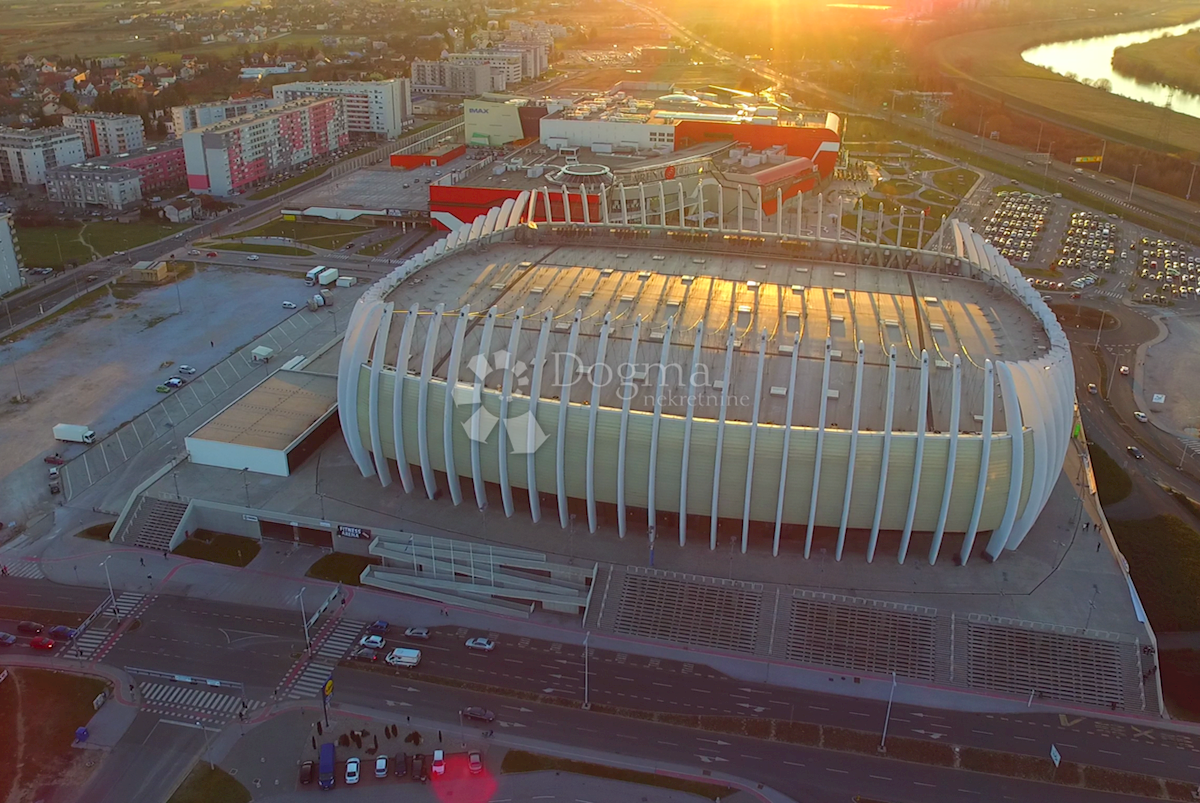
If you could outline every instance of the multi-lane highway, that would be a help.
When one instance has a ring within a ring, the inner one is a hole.
[[[504,727],[528,727],[569,717],[581,747],[618,737],[624,753],[660,750],[664,756],[703,764],[762,760],[744,756],[804,753],[800,748],[722,737],[704,745],[701,733],[671,729],[677,737],[645,742],[644,723],[612,719],[426,684],[417,678],[436,677],[475,682],[584,702],[584,656],[578,645],[424,622],[394,622],[387,645],[421,648],[423,661],[415,673],[345,663],[335,670],[340,699],[427,715],[431,703],[453,712],[464,705],[479,704],[495,710]],[[233,694],[254,702],[254,711],[280,698],[304,663],[304,635],[298,613],[197,599],[159,598],[138,614],[139,628],[126,630],[102,652],[105,663],[134,671],[149,705],[171,702],[175,718],[227,716],[236,708],[219,689],[210,694],[192,694],[186,684],[168,695],[162,677],[176,674],[223,681],[245,688]],[[1192,781],[1200,777],[1200,738],[1138,720],[1105,718],[1078,713],[981,714],[899,704],[892,706],[888,734],[1044,757],[1053,743],[1067,760]],[[885,702],[782,688],[734,679],[700,662],[689,663],[592,648],[587,661],[587,696],[591,703],[683,714],[715,714],[810,722],[881,734],[886,714]],[[53,587],[55,605],[89,609],[104,595],[85,589]],[[343,620],[336,629],[346,635],[331,653],[334,661],[348,654],[368,623]],[[10,604],[49,584],[17,579],[0,588],[0,604]],[[477,634],[492,637],[498,644],[491,654],[467,651],[464,640]],[[405,625],[432,625],[430,641],[408,641],[401,635]],[[891,777],[924,769],[889,764],[899,768],[889,772],[856,773],[855,781],[873,774]],[[693,753],[680,757],[675,750],[686,743]],[[848,756],[837,759],[852,763],[867,760]],[[857,794],[871,790],[851,785]]]

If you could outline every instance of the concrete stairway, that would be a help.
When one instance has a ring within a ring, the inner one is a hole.
[[[123,530],[115,540],[138,547],[161,551],[170,549],[172,538],[187,509],[187,503],[171,500],[165,500],[142,496]]]

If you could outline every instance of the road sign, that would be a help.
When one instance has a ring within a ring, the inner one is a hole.
[[[1095,156],[1078,156],[1073,159],[1073,162],[1077,164],[1094,163],[1099,163],[1103,161],[1103,158],[1100,154]]]
[[[334,688],[334,682],[332,676],[328,677],[323,686],[322,691],[323,697],[327,699],[332,695]]]
[[[1050,756],[1056,768],[1058,768],[1060,764],[1061,760],[1061,756],[1059,752],[1056,747],[1053,743],[1050,748]]]

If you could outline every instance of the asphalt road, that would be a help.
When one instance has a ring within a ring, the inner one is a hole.
[[[212,601],[163,597],[143,614],[140,627],[125,634],[104,659],[110,664],[229,680],[245,684],[249,695],[265,700],[303,649],[303,634],[297,614]],[[1053,741],[1067,759],[1190,780],[1200,779],[1200,738],[1192,739],[1142,724],[1106,720],[1096,716],[1030,713],[1017,716],[960,712],[896,704],[892,709],[888,733],[1042,756]],[[758,716],[827,724],[868,731],[882,730],[886,702],[774,687],[733,679],[701,663],[686,663],[593,649],[589,658],[588,689],[591,702],[680,713]],[[415,646],[424,652],[420,671],[583,701],[583,659],[580,647],[496,633],[497,649],[491,653],[470,652],[463,645],[464,639],[482,633],[464,628],[435,628],[429,642],[407,642],[394,623],[388,646]],[[39,581],[13,580],[0,588],[0,604],[26,604],[29,591],[52,587],[57,605],[76,603],[76,610],[90,611],[104,595],[94,590],[53,586]],[[389,675],[338,668],[339,686],[347,682],[384,693],[397,682]]]

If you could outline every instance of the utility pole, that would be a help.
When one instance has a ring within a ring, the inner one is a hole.
[[[196,724],[203,732],[205,738],[204,753],[207,754],[209,749],[209,741],[210,737],[209,730],[204,726],[200,720],[196,720]],[[210,765],[210,771],[215,769],[214,763],[210,754],[208,757],[208,761]]]
[[[1129,194],[1127,200],[1132,201],[1133,194],[1136,183],[1137,172],[1140,167],[1140,163],[1134,165],[1133,179],[1131,180]]]
[[[1193,186],[1196,174],[1197,168],[1200,164],[1195,161],[1192,165],[1191,177],[1190,177],[1186,194],[1185,199],[1190,201]],[[11,327],[11,318],[10,320],[10,329]]]
[[[302,587],[297,596],[300,604],[306,645],[306,652],[311,653],[311,642],[309,632],[309,627],[304,605],[303,595],[307,587]]]
[[[120,609],[117,607],[107,563],[111,556],[110,554],[100,565],[105,569],[106,580],[110,594],[110,599],[112,603],[114,614],[119,621],[121,618]]]

